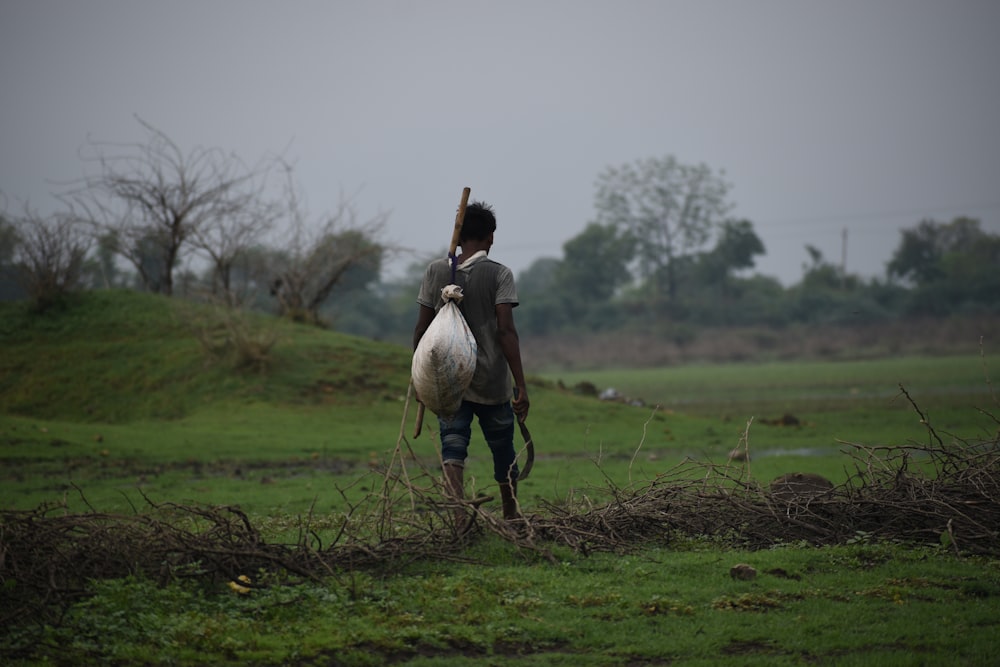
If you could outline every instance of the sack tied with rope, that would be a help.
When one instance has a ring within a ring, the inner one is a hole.
[[[476,340],[458,306],[463,297],[462,288],[453,283],[442,288],[442,299],[444,303],[421,338],[414,352],[411,364],[411,375],[414,388],[421,402],[438,417],[446,418],[454,414],[460,407],[464,393],[471,383],[475,370],[478,350]]]

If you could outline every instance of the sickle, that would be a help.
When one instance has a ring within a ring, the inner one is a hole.
[[[527,459],[523,468],[520,472],[517,481],[521,481],[527,478],[532,468],[534,460],[534,446],[532,438],[524,422],[518,419],[520,431],[525,443],[527,454]]]

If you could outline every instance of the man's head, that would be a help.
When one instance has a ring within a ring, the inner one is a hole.
[[[496,231],[496,219],[492,207],[484,202],[476,201],[468,204],[466,208],[465,215],[460,235],[460,244],[464,241],[486,241]]]

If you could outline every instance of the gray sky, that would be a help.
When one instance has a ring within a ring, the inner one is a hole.
[[[960,214],[977,217],[990,232],[1000,233],[1000,7],[996,0],[607,0],[407,1],[95,0],[0,0],[0,184],[9,210],[25,199],[44,213],[51,208],[52,183],[82,174],[77,151],[87,138],[129,142],[143,138],[136,114],[164,132],[187,151],[195,146],[222,147],[249,161],[280,151],[293,161],[311,213],[333,211],[342,192],[353,193],[363,218],[390,210],[387,237],[422,254],[446,248],[462,188],[496,205],[499,227],[492,256],[520,272],[541,256],[560,257],[563,244],[594,218],[594,180],[607,166],[667,155],[725,172],[737,216],[751,220],[768,249],[757,269],[788,284],[800,279],[808,242],[839,264],[843,230],[847,229],[847,269],[865,276],[881,275],[902,229],[929,217],[945,222]]]

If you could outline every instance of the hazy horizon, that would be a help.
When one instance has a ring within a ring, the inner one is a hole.
[[[562,245],[594,219],[594,181],[606,167],[669,154],[688,164],[706,164],[731,182],[732,216],[750,220],[768,250],[755,269],[789,284],[800,279],[808,243],[839,265],[846,231],[846,270],[867,277],[882,275],[901,232],[925,219],[978,218],[989,232],[1000,233],[1000,92],[995,71],[1000,63],[1000,3],[985,1],[886,0],[878,2],[799,3],[791,0],[671,0],[488,2],[373,0],[366,2],[131,2],[124,0],[16,2],[0,2],[0,81],[5,99],[0,134],[0,187],[9,213],[26,200],[43,212],[52,205],[53,183],[80,176],[79,148],[90,138],[126,142],[143,138],[138,115],[186,150],[205,145],[232,151],[248,162],[281,151],[294,163],[299,184],[314,215],[334,210],[341,193],[353,193],[362,218],[388,210],[387,240],[412,250],[395,261],[385,277],[400,274],[407,263],[446,247],[462,187],[496,206],[499,224],[494,256],[520,272],[540,257],[562,257]]]

